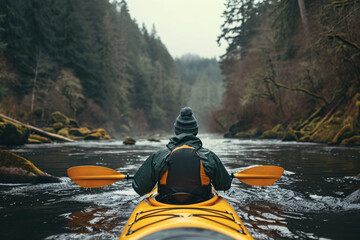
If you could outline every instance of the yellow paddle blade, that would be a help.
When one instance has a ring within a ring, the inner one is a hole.
[[[239,172],[235,174],[234,173],[234,177],[247,184],[255,186],[267,186],[271,185],[277,181],[282,175],[284,171],[285,170],[281,167],[275,166],[255,166],[257,167],[252,167]]]
[[[96,188],[106,186],[126,178],[125,175],[114,170],[109,168],[97,166],[79,166],[73,167],[68,169],[67,172],[68,176],[78,185],[82,187],[89,188]]]

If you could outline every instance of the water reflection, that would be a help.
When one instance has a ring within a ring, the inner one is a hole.
[[[90,207],[83,210],[72,213],[66,217],[67,226],[70,228],[71,232],[80,233],[89,233],[89,234],[101,232],[112,232],[126,220],[126,216],[120,216],[113,208],[103,207]]]

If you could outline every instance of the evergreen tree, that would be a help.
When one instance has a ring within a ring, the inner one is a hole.
[[[0,15],[0,54],[2,53],[5,48],[6,48],[7,44],[4,40],[3,33],[2,33],[5,29],[3,27],[2,28],[4,15]]]

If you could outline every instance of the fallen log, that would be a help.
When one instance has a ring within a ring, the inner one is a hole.
[[[38,128],[31,125],[20,122],[14,119],[4,115],[0,113],[0,118],[2,118],[27,127],[32,131],[37,134],[43,136],[45,136],[52,140],[56,141],[57,140],[67,142],[72,142],[75,140],[60,135],[48,132]]]

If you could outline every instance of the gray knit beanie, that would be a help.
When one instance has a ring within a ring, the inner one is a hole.
[[[178,135],[182,133],[191,133],[195,136],[197,135],[198,131],[198,124],[196,119],[193,115],[192,110],[190,107],[184,107],[183,109],[182,107],[180,114],[177,118],[174,124],[175,130],[175,134]]]

